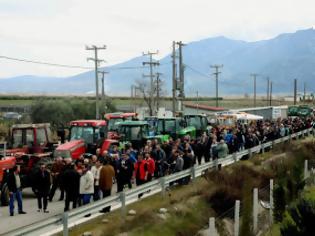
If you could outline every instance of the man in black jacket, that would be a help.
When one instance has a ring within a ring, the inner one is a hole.
[[[69,207],[71,200],[73,203],[73,208],[76,208],[79,196],[80,175],[76,170],[75,171],[74,164],[68,164],[66,167],[64,172],[61,178],[66,195],[65,201],[65,205],[64,212],[69,211]]]
[[[21,186],[21,182],[19,174],[19,168],[16,166],[15,166],[11,169],[10,170],[8,176],[7,183],[9,191],[10,198],[9,205],[10,216],[13,216],[14,214],[14,199],[16,199],[18,203],[18,213],[21,214],[25,214],[27,213],[23,211],[22,198]]]
[[[44,213],[49,213],[49,211],[47,209],[48,201],[48,197],[50,189],[51,183],[51,178],[50,174],[46,169],[45,163],[40,165],[40,169],[35,175],[35,182],[34,189],[37,197],[38,205],[38,212],[42,211],[42,207]]]

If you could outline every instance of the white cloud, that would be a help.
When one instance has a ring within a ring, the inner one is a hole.
[[[172,40],[181,40],[187,42],[213,36],[222,35],[233,38],[252,41],[270,38],[284,32],[290,32],[300,29],[312,27],[315,21],[313,10],[315,6],[315,2],[308,0],[240,0],[236,1],[230,0],[215,1],[211,0],[162,0],[158,1],[146,0],[88,0],[30,0],[26,1],[18,0],[0,0],[0,55],[53,62],[62,64],[89,65],[85,60],[92,52],[84,50],[86,44],[106,44],[109,49],[100,52],[100,56],[111,64],[123,61],[135,56],[141,55],[142,51],[159,49],[161,57],[169,52]],[[26,74],[61,76],[66,76],[80,73],[82,70],[64,69],[0,60],[1,69],[0,78]]]

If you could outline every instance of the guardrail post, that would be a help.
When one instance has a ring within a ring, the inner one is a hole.
[[[235,204],[234,219],[234,236],[238,236],[239,234],[239,221],[240,205],[240,200],[236,200]]]
[[[125,191],[123,191],[120,193],[121,209],[121,213],[123,218],[125,218],[126,214],[126,198]]]
[[[161,177],[160,180],[161,187],[161,191],[162,197],[165,197],[166,190],[165,177]]]
[[[271,148],[274,149],[275,145],[275,141],[273,139],[272,142]]]
[[[250,148],[248,149],[249,155],[248,153],[250,159],[251,157],[252,159],[252,154],[253,156],[252,152],[252,148]]]
[[[214,217],[210,217],[209,220],[209,236],[216,236],[215,222],[215,218]]]
[[[289,136],[289,144],[292,140],[292,137],[290,133],[288,136]]]
[[[273,188],[274,186],[273,179],[270,179],[270,193],[269,200],[270,204],[269,215],[270,226],[274,225],[273,224]]]
[[[308,129],[307,132],[307,136],[310,136],[310,129]]]
[[[308,168],[308,160],[305,160],[304,165],[304,180],[305,180],[309,177]]]
[[[218,157],[216,157],[214,161],[216,170],[220,169],[218,167]]]
[[[235,152],[231,155],[233,155],[234,162],[237,162],[237,153]]]
[[[257,232],[258,216],[258,189],[256,188],[254,188],[253,193],[253,232],[255,233]]]
[[[265,150],[264,143],[261,143],[261,146],[262,154],[266,153],[265,152]]]
[[[196,177],[196,173],[195,166],[192,166],[191,169],[191,175],[193,181]]]
[[[68,226],[68,212],[64,212],[62,215],[63,231],[63,236],[67,236],[69,235]]]

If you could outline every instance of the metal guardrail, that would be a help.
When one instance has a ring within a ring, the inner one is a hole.
[[[126,205],[127,205],[133,202],[137,199],[139,194],[151,191],[160,192],[165,196],[166,189],[170,184],[189,176],[193,179],[203,174],[207,169],[215,167],[219,165],[224,166],[232,164],[239,161],[240,159],[246,155],[250,156],[255,153],[262,151],[266,148],[272,147],[276,144],[284,142],[302,136],[308,135],[312,133],[314,136],[314,130],[311,128],[265,143],[263,143],[255,147],[232,154],[223,159],[219,159],[208,162],[198,166],[194,166],[189,169],[157,179],[137,187],[97,201],[87,205],[72,210],[68,213],[64,213],[33,224],[28,226],[25,226],[15,230],[6,233],[6,235],[40,235],[49,231],[58,229],[59,233],[64,227],[64,235],[68,228],[68,223],[74,225],[76,220],[77,220],[88,214],[95,213],[107,206],[117,206],[121,208],[123,216],[126,212]],[[145,198],[146,194],[142,197]]]

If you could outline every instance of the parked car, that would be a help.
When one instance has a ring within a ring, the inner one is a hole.
[[[22,115],[16,112],[7,112],[3,114],[3,118],[5,119],[12,120],[16,119],[14,120],[20,120],[22,117]]]

